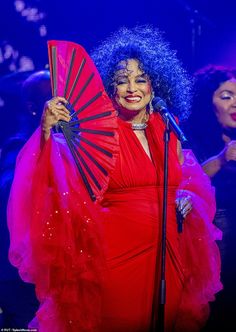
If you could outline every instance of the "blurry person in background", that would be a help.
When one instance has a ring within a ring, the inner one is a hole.
[[[41,70],[43,71],[38,71],[29,76],[24,82],[22,88],[22,94],[23,104],[26,111],[25,117],[26,117],[25,125],[25,129],[27,133],[31,135],[36,128],[39,124],[42,115],[42,111],[45,101],[51,98],[50,74],[48,70]]]
[[[200,69],[194,74],[195,80],[194,95],[192,107],[192,112],[188,120],[185,124],[185,131],[189,139],[192,148],[202,165],[203,170],[208,174],[216,191],[216,198],[217,210],[214,222],[223,232],[223,239],[218,243],[220,248],[222,260],[222,268],[221,277],[224,289],[217,296],[217,301],[212,304],[212,314],[205,331],[214,331],[218,330],[227,331],[236,331],[236,307],[235,303],[236,293],[236,286],[235,282],[236,278],[236,209],[236,69],[228,68],[221,66],[209,65]]]
[[[9,235],[7,227],[6,212],[7,203],[10,189],[13,178],[17,154],[38,125],[42,110],[42,106],[51,95],[50,80],[49,72],[46,69],[32,74],[22,82],[22,87],[18,96],[14,98],[15,104],[11,103],[13,110],[9,110],[8,119],[9,125],[5,123],[8,126],[12,126],[12,130],[7,127],[3,141],[0,162],[0,256],[0,304],[2,321],[0,327],[3,328],[27,328],[29,321],[33,318],[38,307],[38,301],[35,295],[34,286],[23,282],[19,276],[17,269],[12,266],[8,261]],[[19,112],[15,118],[14,115],[17,112]],[[11,132],[15,128],[15,133]],[[13,94],[13,91],[8,92]]]
[[[22,84],[33,72],[17,72],[17,73],[5,75],[6,76],[1,76],[0,81],[0,114],[1,118],[0,127],[0,150],[6,140],[11,136],[15,135],[19,131],[21,131],[21,120],[24,113],[22,102]]]

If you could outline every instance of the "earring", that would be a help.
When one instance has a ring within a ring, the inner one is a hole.
[[[155,96],[154,93],[154,91],[152,91],[151,97],[149,103],[149,114],[152,114],[154,110],[152,103],[153,100]]]

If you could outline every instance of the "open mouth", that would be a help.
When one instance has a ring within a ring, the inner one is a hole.
[[[129,103],[135,103],[140,101],[141,99],[142,98],[138,96],[134,97],[136,96],[130,97],[132,96],[128,97],[125,97],[125,100]]]

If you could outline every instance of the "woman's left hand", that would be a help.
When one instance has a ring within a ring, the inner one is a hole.
[[[192,209],[192,200],[190,195],[181,196],[181,193],[176,199],[176,206],[179,211],[183,217],[184,219],[189,214]]]

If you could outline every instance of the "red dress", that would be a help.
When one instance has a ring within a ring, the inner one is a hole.
[[[71,181],[76,178],[76,172],[67,148],[61,140],[51,139],[41,153],[39,147],[40,133],[35,133],[20,155],[9,205],[9,226],[11,234],[10,258],[12,263],[18,267],[23,279],[36,284],[36,291],[41,303],[37,316],[40,332],[98,331],[105,332],[148,332],[150,326],[156,254],[160,255],[162,208],[163,174],[163,138],[164,126],[159,115],[151,115],[146,132],[151,155],[150,160],[128,123],[118,119],[120,151],[107,189],[96,210],[93,202],[89,202],[85,191],[77,180]],[[181,167],[178,162],[176,138],[171,134],[169,153],[169,187],[167,217],[166,295],[165,316],[166,331],[194,332],[200,330],[209,315],[208,302],[214,299],[214,294],[222,288],[219,279],[220,268],[219,253],[215,240],[219,237],[219,233],[212,223],[215,210],[214,192],[207,177],[188,150],[185,154],[185,164]],[[183,190],[193,198],[193,209],[185,220],[183,232],[178,234],[175,213],[175,200],[177,191]],[[29,207],[32,203],[33,208],[29,217]],[[24,195],[18,196],[23,189]],[[156,272],[160,273],[160,265]]]
[[[162,172],[163,158],[163,152],[159,150],[159,143],[163,146],[163,142],[156,142],[153,129],[157,130],[160,121],[150,121],[146,131],[152,160],[147,155],[131,127],[129,123],[119,120],[120,155],[114,172],[111,177],[110,184],[102,202],[104,215],[103,220],[107,250],[106,254],[109,274],[104,293],[103,322],[102,331],[124,331],[128,332],[139,331],[148,331],[151,316],[156,256],[156,251],[160,256],[161,230],[161,211],[162,207],[161,200],[163,176]],[[167,243],[167,318],[168,326],[175,322],[180,300],[184,280],[183,269],[179,249],[179,238],[175,216],[175,197],[181,174],[176,155],[176,140],[172,136],[171,143],[171,161],[175,174],[175,178],[170,174],[170,190],[168,210]]]
[[[105,332],[112,331],[140,332],[149,331],[151,318],[155,268],[156,252],[160,263],[161,241],[162,205],[163,177],[163,140],[164,126],[158,115],[152,115],[146,131],[151,157],[149,158],[133,131],[129,123],[119,120],[120,153],[115,170],[111,177],[110,184],[102,202],[103,212],[104,237],[107,249],[106,254],[109,274],[105,286],[103,297],[103,322],[101,331]],[[189,274],[194,266],[185,266],[186,263],[193,264],[189,259],[187,263],[183,251],[182,241],[192,241],[194,237],[187,239],[177,232],[177,224],[175,212],[175,199],[182,175],[177,156],[176,138],[171,134],[169,150],[169,177],[167,219],[166,286],[165,325],[165,331],[198,331],[208,315],[208,308],[207,301],[198,307],[198,312],[188,312],[188,320],[182,321],[184,317],[181,311],[183,301],[197,302],[196,291],[192,288],[192,295],[190,287],[196,287]],[[199,268],[208,269],[208,263],[206,259],[206,265],[202,264]],[[204,282],[199,272],[198,282]],[[156,273],[160,274],[160,264]],[[188,288],[188,297],[186,298],[186,288]],[[187,219],[186,223],[193,221]],[[215,249],[217,258],[217,247]],[[219,273],[219,269],[214,272]]]

